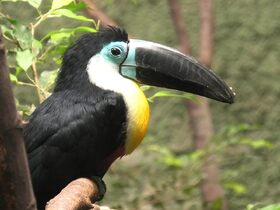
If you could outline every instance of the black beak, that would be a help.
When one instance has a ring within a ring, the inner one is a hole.
[[[176,50],[159,44],[140,40],[131,40],[129,43],[129,51],[126,59],[121,66],[121,74],[144,84],[178,90],[188,92],[199,95],[219,101],[227,103],[234,103],[234,93],[230,87],[218,76],[214,72],[198,62],[198,61],[191,57],[183,54]]]

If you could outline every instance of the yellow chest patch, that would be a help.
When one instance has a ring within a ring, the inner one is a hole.
[[[150,114],[148,101],[147,100],[144,94],[137,84],[133,82],[133,86],[126,91],[124,95],[128,110],[128,127],[127,138],[126,142],[125,153],[128,154],[132,153],[137,146],[141,143],[146,133],[148,126]]]

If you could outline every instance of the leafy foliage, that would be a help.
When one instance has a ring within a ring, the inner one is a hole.
[[[37,96],[40,101],[44,100],[49,95],[56,77],[60,62],[61,55],[67,48],[71,42],[71,38],[79,33],[90,32],[97,32],[99,25],[95,21],[84,16],[76,13],[85,8],[84,3],[77,3],[73,0],[53,0],[49,9],[48,7],[46,12],[42,12],[40,9],[41,1],[37,0],[28,0],[27,3],[36,9],[38,16],[31,21],[33,22],[22,22],[18,19],[15,19],[4,13],[0,13],[1,21],[1,29],[6,40],[11,44],[8,49],[8,53],[10,60],[14,60],[14,62],[9,62],[12,72],[10,75],[11,80],[17,85],[28,86],[35,88],[37,91]],[[62,28],[55,30],[47,31],[45,35],[38,36],[38,31],[43,22],[50,20],[54,20],[61,17],[64,17],[81,22],[79,27],[71,28]],[[49,62],[49,60],[53,60],[56,64],[50,69],[49,69],[43,65]],[[27,107],[28,105],[22,105],[18,101],[18,107]],[[44,66],[42,69],[38,70],[37,65]],[[91,24],[91,26],[83,25],[83,22]],[[11,2],[16,2],[18,1],[12,0]],[[27,114],[31,112],[23,112]],[[8,0],[3,1],[8,3]],[[31,109],[34,106],[30,106]]]

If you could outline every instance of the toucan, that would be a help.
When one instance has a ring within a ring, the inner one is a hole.
[[[225,103],[234,103],[234,94],[230,87],[212,71],[193,58],[169,47],[156,43],[128,38],[127,32],[123,29],[116,27],[105,27],[94,33],[88,33],[83,35],[65,52],[53,92],[44,102],[40,104],[28,119],[29,123],[23,131],[32,179],[33,187],[39,208],[43,207],[45,203],[61,191],[69,182],[80,177],[97,177],[102,178],[112,163],[118,158],[132,153],[146,135],[149,119],[149,106],[146,98],[138,84],[144,84],[183,91],[199,95]]]

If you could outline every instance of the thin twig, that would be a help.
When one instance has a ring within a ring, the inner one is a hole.
[[[21,81],[17,81],[16,84],[25,86],[36,87],[34,84],[22,82]]]
[[[36,90],[39,100],[40,104],[44,99],[44,98],[41,92],[41,89],[39,83],[39,79],[37,70],[36,65],[36,61],[33,61],[32,64],[31,68],[32,70],[34,80],[35,84]]]
[[[46,96],[44,89],[43,92],[41,86],[40,88],[39,77],[36,65],[38,60],[36,59],[38,58],[34,58],[32,62],[31,68],[32,70],[34,84],[36,88],[37,95],[40,103],[45,99],[45,94]],[[31,23],[30,24],[32,39],[34,39],[35,31],[35,30],[39,25],[41,23],[49,16],[51,11],[48,12],[42,15],[40,15],[39,19],[35,24]],[[32,44],[32,54],[34,54],[34,50],[33,43]]]

